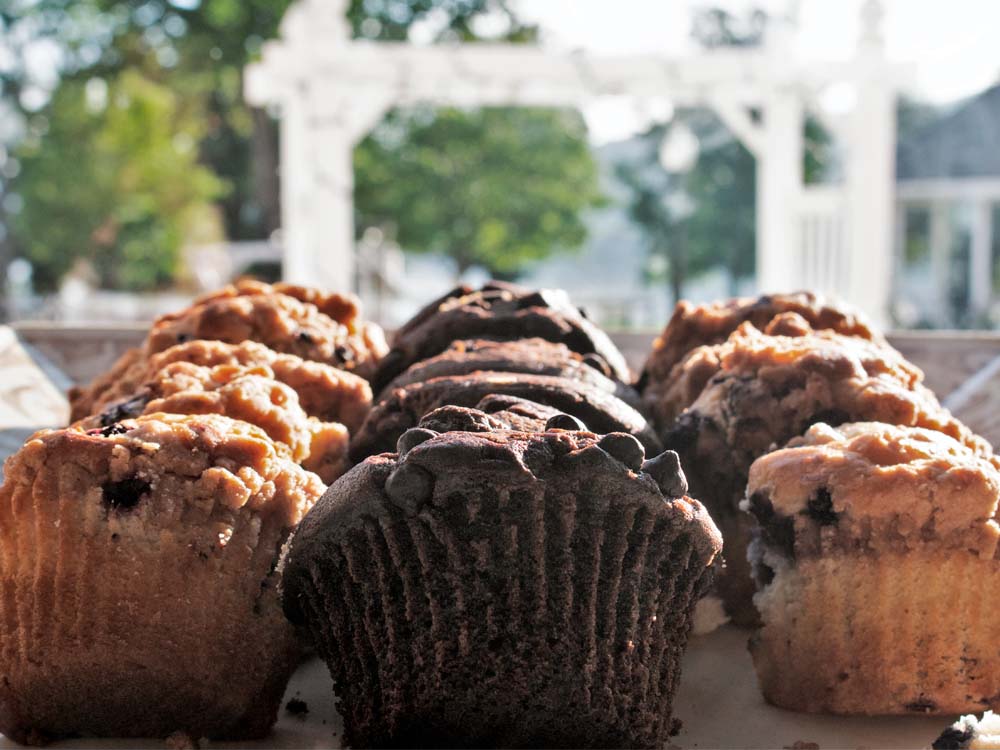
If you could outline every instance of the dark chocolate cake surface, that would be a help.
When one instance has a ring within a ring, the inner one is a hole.
[[[722,542],[704,507],[688,497],[676,455],[668,452],[647,460],[641,445],[632,435],[557,431],[543,433],[435,431],[420,426],[400,438],[401,453],[373,456],[336,482],[301,526],[287,555],[283,573],[286,613],[309,628],[332,672],[345,721],[345,740],[355,747],[654,747],[665,743],[671,725],[670,708],[695,602],[708,587]]]

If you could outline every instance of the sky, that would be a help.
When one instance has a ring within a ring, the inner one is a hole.
[[[850,57],[859,37],[861,0],[760,0],[751,3],[740,0],[687,1],[683,0],[513,0],[518,15],[541,26],[544,44],[556,50],[582,50],[598,55],[613,55],[646,53],[681,54],[694,51],[689,35],[692,8],[704,5],[720,5],[738,13],[759,6],[775,17],[792,12],[798,17],[797,52],[803,59],[841,59]],[[1000,48],[995,31],[1000,27],[1000,0],[882,0],[884,14],[883,27],[887,55],[891,60],[913,65],[913,74],[908,93],[942,105],[976,93],[1000,79]],[[612,107],[605,105],[605,113],[588,112],[588,122],[599,140],[613,140],[619,134],[614,132]]]

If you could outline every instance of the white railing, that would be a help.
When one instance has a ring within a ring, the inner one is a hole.
[[[844,190],[840,186],[815,185],[803,187],[795,217],[799,246],[796,274],[799,287],[843,295],[848,292],[851,281],[851,262]]]

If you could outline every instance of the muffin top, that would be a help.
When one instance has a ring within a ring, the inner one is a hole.
[[[381,330],[372,324],[362,323],[355,315],[357,308],[342,301],[337,295],[323,295],[318,292],[308,293],[303,287],[280,287],[300,296],[292,296],[268,285],[254,282],[242,282],[200,299],[182,311],[162,316],[155,321],[145,345],[146,354],[154,354],[177,344],[198,339],[216,340],[234,344],[247,340],[260,342],[275,350],[352,371],[364,377],[372,374],[376,363],[387,349]],[[341,315],[341,320],[328,316],[322,308]],[[319,302],[320,307],[299,297]]]
[[[125,400],[107,405],[101,413],[82,420],[74,425],[83,430],[107,427],[132,417],[160,412],[174,414],[219,414],[258,426],[272,439],[287,447],[293,460],[320,474],[325,481],[331,481],[342,472],[347,439],[347,429],[338,423],[326,423],[309,417],[301,407],[296,392],[274,378],[274,373],[266,366],[219,365],[206,367],[186,362],[174,362],[164,367],[138,388],[135,394]],[[333,452],[328,456],[321,455],[322,451]]]
[[[548,406],[513,396],[491,395],[481,400],[474,408],[448,405],[433,410],[420,419],[419,426],[439,432],[459,431],[484,432],[503,430],[526,432],[544,432],[549,422],[580,425],[579,420]]]
[[[407,429],[416,425],[425,414],[443,405],[474,407],[485,397],[493,395],[513,396],[557,409],[579,419],[588,429],[602,433],[621,431],[635,434],[650,449],[659,448],[658,440],[643,418],[637,411],[606,391],[566,378],[518,373],[479,372],[468,375],[441,377],[389,391],[372,410],[361,429],[352,437],[351,458],[357,462],[369,455],[391,450],[399,436]]]
[[[157,378],[160,371],[174,363],[185,363],[206,367],[214,367],[222,365],[268,368],[275,379],[292,388],[298,396],[300,404],[307,414],[323,421],[341,422],[351,431],[361,425],[370,408],[372,395],[367,381],[356,375],[323,363],[306,360],[291,354],[279,353],[255,341],[245,341],[235,344],[200,339],[173,346],[149,357],[131,358],[123,372],[119,372],[101,393],[97,393],[87,415],[103,412],[110,404],[122,401],[136,393],[146,383]]]
[[[730,299],[707,304],[694,304],[685,300],[680,301],[665,329],[653,343],[653,350],[645,366],[640,382],[643,389],[652,383],[671,378],[671,371],[693,348],[721,343],[745,321],[762,330],[780,313],[793,312],[803,317],[812,328],[834,331],[843,335],[881,342],[883,338],[872,329],[862,314],[844,303],[831,301],[811,292],[790,293]]]
[[[102,517],[127,520],[138,534],[143,526],[159,528],[223,521],[234,513],[252,513],[289,528],[297,524],[325,489],[318,477],[300,468],[259,427],[218,415],[184,415],[154,414],[87,431],[71,428],[37,432],[5,465],[6,483],[0,492],[4,497],[18,482],[34,486],[35,491],[48,492],[60,502],[84,502]]]
[[[808,321],[797,313],[787,312],[774,316],[761,331],[749,323],[741,324],[724,342],[696,347],[686,354],[682,360],[673,367],[668,378],[651,381],[643,392],[642,401],[659,429],[666,429],[679,414],[696,400],[708,382],[724,367],[724,362],[758,350],[762,355],[795,356],[795,343],[783,340],[771,341],[764,337],[773,336],[792,338],[808,337],[815,333],[821,334],[815,341],[842,342],[844,337],[833,337],[824,331],[815,331]],[[901,370],[909,368],[916,379],[922,379],[922,373],[904,360],[885,344],[891,353],[891,366]],[[867,359],[883,357],[882,351],[873,345],[860,344],[854,348]],[[805,346],[813,346],[813,341],[805,341]]]
[[[609,377],[610,370],[605,360],[597,354],[580,355],[565,345],[536,337],[514,340],[467,339],[453,342],[441,353],[412,365],[388,384],[383,392],[433,378],[452,375],[464,375],[479,371],[520,372],[531,374],[573,378],[615,394],[634,407],[638,404],[638,397],[632,388]]]
[[[1000,473],[991,462],[949,436],[932,430],[866,421],[833,427],[818,423],[786,447],[757,459],[750,468],[747,495],[742,507],[773,527],[776,519],[792,519],[796,532],[805,536],[797,542],[796,552],[801,554],[819,550],[820,538],[814,533],[823,526],[841,542],[861,543],[863,549],[907,549],[932,542],[947,547],[974,551],[985,559],[995,555],[1000,532],[996,517],[1000,487]]]
[[[300,526],[292,542],[284,572],[286,609],[294,619],[296,578],[310,575],[310,564],[368,518],[388,524],[416,516],[433,516],[446,523],[470,513],[476,519],[489,516],[487,496],[500,495],[514,498],[520,493],[543,494],[546,502],[560,508],[570,503],[607,507],[611,504],[644,509],[676,533],[687,533],[702,564],[709,565],[721,549],[721,537],[701,503],[686,496],[687,487],[676,454],[668,452],[647,460],[641,444],[631,435],[620,433],[598,436],[587,432],[554,430],[540,433],[509,431],[453,431],[441,433],[422,427],[410,430],[399,439],[400,452],[374,456],[357,465],[334,484]],[[496,528],[483,528],[469,533],[496,534]],[[455,502],[465,509],[453,516]]]
[[[482,289],[457,296],[447,295],[421,311],[397,332],[391,350],[381,362],[375,375],[371,380],[374,391],[378,393],[396,377],[416,362],[437,355],[458,340],[481,338],[504,340],[538,338],[564,344],[580,355],[595,354],[606,363],[610,376],[624,383],[630,379],[627,363],[606,334],[588,320],[570,301],[565,292],[558,290],[529,291],[512,285],[489,284]]]
[[[768,336],[744,322],[718,352],[719,368],[689,408],[682,413],[665,438],[672,443],[698,423],[710,422],[719,436],[739,454],[757,457],[773,443],[781,444],[804,431],[812,423],[823,421],[834,423],[865,420],[918,426],[943,431],[985,455],[993,453],[989,445],[950,415],[922,383],[922,372],[890,347],[855,337],[845,336],[826,330],[812,331],[803,319],[797,318],[798,335]]]

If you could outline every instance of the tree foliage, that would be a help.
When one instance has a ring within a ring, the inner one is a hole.
[[[16,18],[0,13],[0,24],[22,24],[19,36],[54,40],[61,50],[63,82],[46,112],[52,128],[28,146],[16,188],[26,208],[17,222],[17,239],[44,268],[39,273],[46,284],[53,284],[79,254],[63,238],[53,245],[55,229],[36,233],[34,224],[44,212],[71,217],[79,236],[104,223],[112,205],[120,215],[139,199],[122,194],[126,180],[109,177],[112,165],[150,171],[143,183],[171,177],[153,168],[155,147],[170,155],[169,138],[158,129],[127,166],[116,156],[99,169],[95,159],[65,159],[78,128],[80,145],[90,139],[116,140],[108,131],[122,124],[110,118],[89,118],[78,103],[87,80],[100,77],[120,86],[124,73],[135,87],[140,76],[152,90],[171,90],[177,102],[192,103],[190,118],[164,117],[182,143],[193,137],[197,162],[218,178],[211,191],[192,186],[192,197],[211,195],[221,210],[226,236],[235,239],[263,237],[278,226],[277,125],[268,113],[245,105],[242,86],[243,68],[258,55],[263,41],[275,37],[289,0],[12,0],[20,7]],[[542,256],[545,245],[568,248],[582,241],[583,229],[575,213],[596,195],[596,172],[585,149],[580,118],[563,112],[490,109],[477,112],[398,112],[359,148],[356,179],[360,228],[374,224],[393,226],[405,249],[451,253],[460,266],[479,262],[499,272],[514,273],[523,262]],[[406,39],[418,23],[438,41],[527,40],[535,38],[535,28],[519,22],[504,0],[350,0],[346,13],[356,36],[391,41]],[[141,286],[163,282],[175,266],[182,222],[171,219],[143,236],[156,239],[142,256],[119,246],[117,261],[99,274],[106,283]],[[91,170],[92,194],[71,199],[71,191],[36,199],[36,190],[60,181],[74,186],[84,167]],[[21,108],[21,92],[28,84],[20,67],[1,80],[3,98]],[[121,244],[134,223],[117,221],[116,243]],[[449,205],[428,206],[426,195],[448,196]],[[535,162],[524,149],[548,148]],[[189,170],[195,162],[187,157],[177,163]],[[150,189],[158,195],[171,191],[167,185]],[[475,204],[472,195],[482,195],[487,203]],[[142,205],[163,205],[151,198]],[[478,150],[487,155],[475,164]]]
[[[578,113],[563,110],[503,108],[487,108],[470,111],[453,109],[400,111],[361,144],[355,154],[356,172],[366,178],[356,186],[356,201],[360,227],[376,225],[388,230],[408,251],[444,253],[454,259],[460,272],[477,264],[498,275],[510,275],[555,250],[576,247],[586,238],[579,211],[598,202],[597,171],[586,142],[584,125]]]
[[[35,266],[38,285],[50,289],[78,260],[89,261],[103,285],[138,290],[154,288],[174,280],[182,237],[193,235],[213,219],[207,203],[221,193],[222,185],[207,167],[197,164],[197,144],[202,134],[202,113],[181,103],[179,95],[135,73],[126,72],[111,81],[104,96],[95,97],[95,88],[77,80],[66,81],[40,116],[49,124],[45,135],[30,137],[18,152],[22,171],[16,188],[23,197],[21,210],[13,216],[13,226],[26,256]]]

